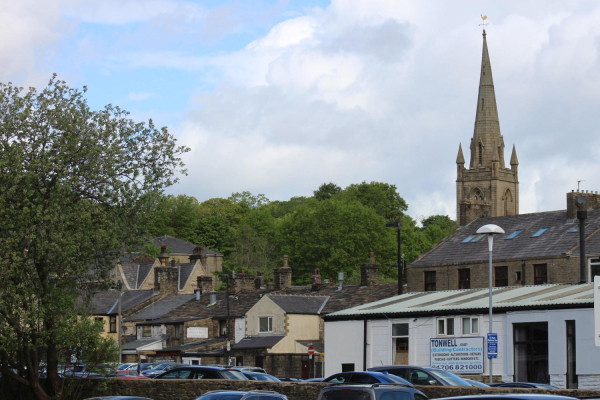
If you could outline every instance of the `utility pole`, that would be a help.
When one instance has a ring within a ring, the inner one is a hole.
[[[122,363],[122,307],[122,283],[120,279],[117,283],[117,287],[119,291],[118,296],[118,313],[117,328],[117,332],[119,351],[119,364]]]

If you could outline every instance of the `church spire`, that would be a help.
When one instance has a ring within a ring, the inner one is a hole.
[[[513,147],[511,158],[510,161],[511,166],[517,165],[519,164],[516,151],[516,147],[514,144]]]
[[[464,166],[465,162],[462,149],[462,145],[460,142],[459,147],[458,154],[457,156],[456,163]]]
[[[491,65],[488,50],[485,29],[483,32],[483,44],[480,77],[476,116],[474,131],[471,147],[471,159],[470,168],[485,167],[490,167],[495,146],[498,147],[500,166],[504,168],[503,140],[501,135],[494,88]]]

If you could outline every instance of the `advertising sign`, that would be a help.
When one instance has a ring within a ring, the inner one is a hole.
[[[208,327],[188,327],[187,330],[187,337],[190,338],[208,338]]]
[[[487,355],[488,359],[497,358],[498,352],[498,338],[496,333],[488,333],[487,336]]]
[[[430,339],[430,357],[431,367],[442,369],[457,374],[482,374],[484,371],[484,337],[458,337],[446,339],[434,338]]]

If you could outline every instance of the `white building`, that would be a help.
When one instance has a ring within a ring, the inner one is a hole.
[[[489,374],[486,344],[488,330],[488,289],[409,293],[325,315],[325,376],[346,370],[363,370],[375,366],[399,364],[441,367],[456,373],[468,375]],[[493,360],[492,373],[504,381],[512,381],[549,383],[562,388],[600,388],[600,349],[594,346],[594,328],[592,284],[557,284],[493,288],[493,331],[498,334],[498,357]]]

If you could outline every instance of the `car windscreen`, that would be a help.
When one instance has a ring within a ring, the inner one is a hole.
[[[437,378],[442,380],[448,384],[452,386],[471,386],[470,384],[461,378],[449,372],[435,369],[428,369],[427,372],[428,372]]]
[[[245,376],[241,372],[233,370],[227,370],[223,371],[220,371],[221,376],[225,379],[243,380],[247,380],[249,379]]]
[[[323,398],[327,400],[371,400],[371,396],[369,392],[364,390],[357,389],[343,388],[338,388],[340,389],[328,390],[323,394]]]

